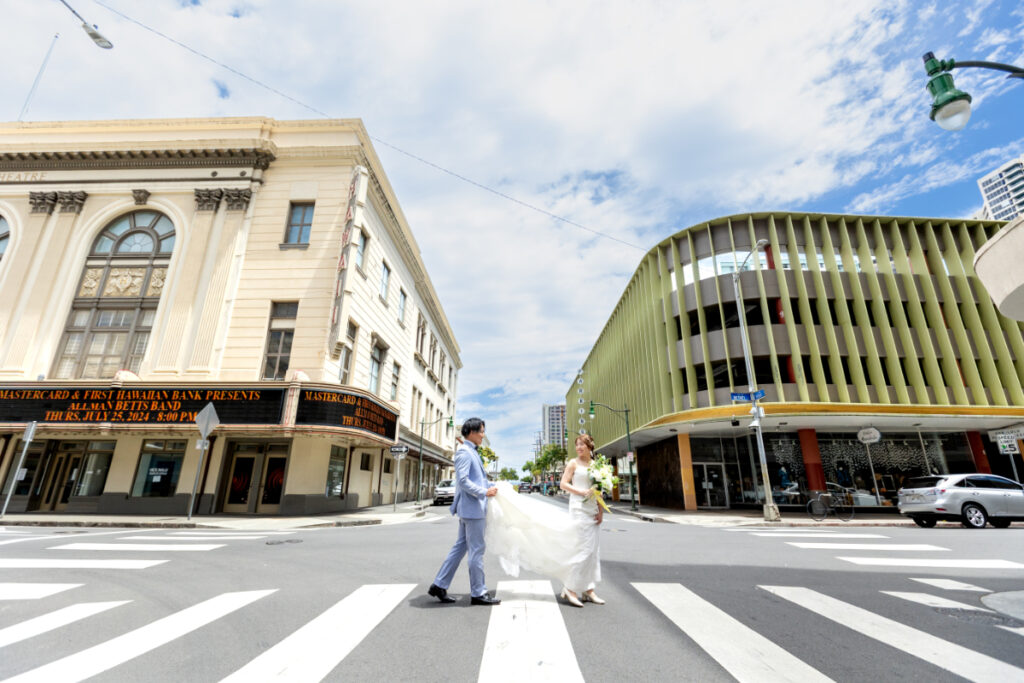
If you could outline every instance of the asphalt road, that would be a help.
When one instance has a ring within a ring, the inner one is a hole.
[[[1024,524],[1001,530],[834,527],[823,530],[694,527],[649,523],[623,516],[606,517],[601,540],[603,578],[598,591],[608,604],[578,609],[555,601],[559,587],[538,576],[505,577],[493,556],[485,564],[489,587],[505,600],[499,609],[469,605],[467,572],[463,564],[450,591],[461,600],[445,606],[424,594],[456,534],[456,522],[438,507],[421,520],[399,525],[301,530],[293,533],[0,528],[0,680],[182,681],[267,680],[284,671],[294,680],[476,681],[481,680],[635,681],[892,680],[1024,680],[1024,621],[988,609],[983,601],[990,594],[1024,590]],[[81,564],[124,560],[155,564],[142,568]]]

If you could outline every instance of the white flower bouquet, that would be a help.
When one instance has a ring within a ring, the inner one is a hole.
[[[597,453],[593,458],[589,470],[589,476],[594,489],[600,492],[611,492],[614,487],[619,482],[619,478],[614,475],[614,470],[607,457]]]

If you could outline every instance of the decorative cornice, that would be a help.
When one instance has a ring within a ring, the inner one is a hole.
[[[69,152],[0,152],[0,171],[37,170],[89,170],[112,169],[163,168],[229,167],[246,166],[266,170],[275,158],[274,154],[259,148],[240,149],[184,149],[150,150],[81,151]]]
[[[29,192],[29,198],[31,209],[31,213],[39,213],[52,214],[57,200],[57,192]]]
[[[57,194],[57,201],[61,204],[61,213],[73,213],[77,214],[81,212],[85,201],[88,195],[83,191],[59,191]]]
[[[224,194],[223,189],[197,189],[194,190],[196,211],[216,211]]]
[[[226,203],[226,209],[229,211],[244,211],[247,209],[252,196],[252,189],[235,189],[225,188],[223,191],[223,196]]]
[[[133,189],[132,193],[134,200],[135,205],[146,205],[151,194],[148,190],[142,189]]]

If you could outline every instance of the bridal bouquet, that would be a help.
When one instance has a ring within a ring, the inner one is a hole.
[[[604,503],[602,492],[610,492],[619,480],[614,474],[613,468],[605,455],[596,454],[593,458],[588,470],[592,485],[590,497],[594,497],[599,505],[606,511],[610,512],[609,507]]]
[[[589,475],[594,488],[598,491],[603,492],[610,492],[620,479],[614,475],[614,471],[606,456],[597,453],[593,458],[589,470]]]

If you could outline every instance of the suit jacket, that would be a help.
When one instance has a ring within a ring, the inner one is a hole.
[[[453,502],[450,508],[451,513],[467,519],[480,519],[485,517],[487,504],[487,492],[489,485],[476,445],[467,440],[458,447],[455,456],[456,481]]]

